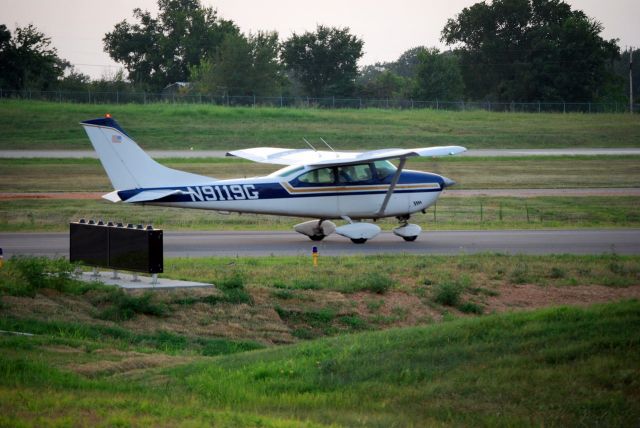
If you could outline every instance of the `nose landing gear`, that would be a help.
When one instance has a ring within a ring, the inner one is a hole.
[[[407,223],[410,217],[409,215],[399,216],[397,218],[401,225],[393,230],[393,233],[398,236],[402,237],[406,242],[412,242],[416,240],[420,234],[422,230],[420,226],[416,224]]]

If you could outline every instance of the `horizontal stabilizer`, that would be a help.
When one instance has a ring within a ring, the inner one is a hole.
[[[158,200],[164,198],[168,196],[180,194],[184,194],[185,192],[181,190],[171,189],[167,189],[163,190],[151,190],[143,191],[128,199],[123,202],[130,203],[149,202]]]
[[[118,194],[118,191],[115,191],[111,192],[102,196],[102,198],[110,201],[115,203],[121,201],[121,199]]]

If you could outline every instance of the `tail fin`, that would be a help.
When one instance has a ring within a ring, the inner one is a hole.
[[[141,188],[172,187],[210,183],[214,178],[199,175],[177,170],[166,167],[156,162],[141,149],[118,124],[112,117],[105,117],[81,122],[112,184],[116,190],[123,190]]]

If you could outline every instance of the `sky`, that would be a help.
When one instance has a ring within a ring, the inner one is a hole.
[[[277,30],[282,40],[288,38],[293,32],[300,33],[314,30],[317,24],[345,27],[364,41],[364,54],[359,66],[395,60],[406,50],[414,46],[445,47],[440,41],[440,33],[447,20],[454,17],[464,8],[474,4],[478,0],[313,0],[201,0],[202,4],[216,8],[221,17],[232,20],[246,33],[261,30]],[[94,78],[109,77],[120,68],[103,50],[102,37],[123,19],[133,23],[132,10],[137,7],[151,12],[155,17],[157,10],[157,0],[0,0],[0,21],[12,30],[17,26],[32,24],[51,38],[52,43],[58,50],[59,56],[71,62],[77,70]],[[640,47],[640,28],[637,23],[640,12],[640,0],[565,0],[575,9],[580,9],[604,25],[602,36],[606,39],[617,38],[622,49],[628,46]]]

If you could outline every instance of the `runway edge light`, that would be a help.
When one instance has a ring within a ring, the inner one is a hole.
[[[318,266],[318,249],[315,245],[312,249],[313,266],[316,267]]]

